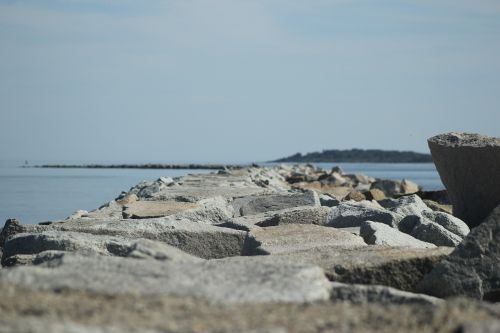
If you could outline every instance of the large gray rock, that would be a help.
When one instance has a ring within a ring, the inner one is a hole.
[[[329,299],[330,284],[319,267],[300,264],[281,264],[260,261],[256,258],[240,258],[230,261],[222,259],[195,263],[180,263],[168,261],[144,260],[103,256],[82,256],[74,254],[45,252],[38,255],[35,266],[23,266],[0,271],[0,285],[18,286],[35,290],[71,290],[108,295],[125,294],[190,296],[203,298],[211,302],[224,303],[304,302]]]
[[[282,261],[295,263],[312,264],[322,267],[330,280],[344,283],[373,284],[384,285],[407,291],[414,291],[417,283],[421,281],[424,275],[431,271],[436,264],[452,251],[452,248],[442,247],[425,249],[403,248],[397,248],[374,245],[347,249],[336,247],[318,247],[306,250],[276,255],[262,256],[262,260],[269,260],[276,263]]]
[[[424,211],[431,211],[431,209],[427,206],[419,196],[414,194],[412,195],[403,196],[397,199],[386,199],[379,202],[381,206],[395,213],[405,216],[412,215],[421,216]]]
[[[235,199],[232,203],[236,216],[244,216],[257,214],[272,211],[282,210],[284,209],[302,206],[320,206],[319,198],[316,192],[312,191],[305,191],[305,192],[278,194],[263,195],[257,196],[249,196]]]
[[[129,239],[145,238],[166,243],[192,255],[206,259],[219,258],[241,255],[247,236],[247,232],[226,228],[218,227],[202,223],[196,223],[186,219],[170,217],[152,219],[122,220],[89,219],[73,220],[47,225],[21,225],[21,232],[28,233],[38,233],[46,231],[65,231],[91,234],[96,235],[116,236]]]
[[[428,219],[438,224],[447,230],[453,233],[462,238],[468,235],[470,230],[466,223],[459,219],[449,214],[442,212],[437,212],[433,211],[431,212],[425,211],[422,215],[423,217]]]
[[[496,206],[500,204],[500,175],[498,171],[500,167],[500,139],[477,134],[461,133],[448,133],[435,136],[428,140],[429,147],[442,181],[446,188],[453,207],[454,215],[467,223],[470,227],[474,227],[481,223]]]
[[[160,260],[169,260],[181,262],[188,261],[198,261],[203,259],[192,256],[174,247],[161,242],[144,239],[129,239],[117,236],[95,235],[87,233],[72,232],[66,231],[47,231],[39,233],[23,233],[17,234],[6,241],[4,249],[4,257],[2,261],[8,261],[10,257],[18,255],[37,254],[44,251],[51,250],[77,252],[84,254],[93,254],[140,258],[152,258]]]
[[[360,227],[364,222],[369,220],[386,224],[390,226],[395,227],[403,217],[403,216],[385,209],[374,203],[367,201],[356,202],[354,201],[346,201],[341,203],[337,206],[331,208],[331,211],[327,219],[326,225],[337,228],[354,227]]]
[[[251,215],[241,216],[236,217],[222,223],[218,226],[248,231],[260,227],[274,226],[288,224],[306,224],[325,225],[330,211],[329,207],[317,206],[301,206],[277,211],[273,211]]]
[[[494,301],[500,301],[500,207],[497,207],[484,222],[477,227],[473,229],[470,233],[456,249],[433,269],[425,278],[420,285],[419,290],[426,293],[440,297],[446,297],[463,295],[480,299],[486,299]]]
[[[442,246],[455,247],[462,241],[462,237],[459,236],[453,233],[442,226],[432,221],[425,219],[418,218],[418,222],[416,226],[408,233],[418,239],[422,241],[434,244],[438,246]]]
[[[421,241],[413,237],[387,225],[379,222],[366,221],[361,225],[360,232],[360,236],[364,239],[366,243],[376,245],[385,245],[395,247],[427,248],[433,248],[437,247],[433,244]]]
[[[331,301],[348,301],[355,304],[376,303],[387,305],[394,304],[413,304],[436,305],[443,303],[444,300],[423,294],[417,294],[400,290],[386,286],[376,285],[343,284],[345,283],[332,282]]]
[[[288,253],[310,249],[323,246],[328,246],[332,248],[352,248],[366,246],[366,244],[361,237],[353,234],[349,232],[333,228],[314,225],[287,224],[277,226],[262,228],[258,230],[253,230],[248,232],[259,245],[248,255],[263,254],[273,254]]]

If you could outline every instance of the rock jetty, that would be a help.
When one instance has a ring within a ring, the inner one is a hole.
[[[422,191],[418,185],[406,180],[382,180],[363,175],[346,174],[339,167],[324,171],[311,165],[284,165],[273,167],[248,167],[175,178],[164,177],[139,183],[92,212],[79,211],[64,220],[25,225],[14,219],[7,220],[0,234],[3,267],[0,272],[0,332],[344,332],[492,332],[500,327],[500,307],[480,300],[497,300],[500,273],[491,268],[498,266],[497,240],[487,235],[497,235],[498,211],[471,233],[466,223],[440,209],[448,204],[441,196]],[[443,299],[456,295],[474,297],[479,300]],[[467,274],[472,265],[475,276]]]

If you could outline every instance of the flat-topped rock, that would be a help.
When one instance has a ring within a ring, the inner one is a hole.
[[[224,223],[220,224],[220,226],[242,230],[250,230],[256,227],[264,227],[288,224],[306,224],[325,225],[330,211],[329,207],[317,206],[301,206],[277,211],[273,211],[251,215],[241,216],[236,217],[229,220]]]
[[[126,218],[138,219],[143,218],[151,218],[168,216],[188,210],[198,208],[199,204],[187,202],[169,201],[136,201],[126,205],[123,210],[123,217]]]
[[[83,254],[106,255],[139,258],[151,258],[159,260],[170,260],[179,262],[196,261],[202,260],[165,243],[146,239],[132,239],[115,236],[97,235],[85,233],[66,231],[47,231],[39,233],[24,233],[16,234],[5,242],[4,251],[4,257],[3,261],[9,260],[10,257],[18,255],[37,254],[41,252],[50,250],[76,252]]]
[[[41,253],[37,259],[37,265],[17,267],[0,271],[0,285],[18,286],[35,290],[68,290],[97,293],[103,295],[131,294],[152,295],[167,295],[203,298],[210,302],[223,303],[305,302],[329,299],[330,284],[319,267],[301,264],[276,264],[256,260],[217,260],[194,263],[180,263],[168,261],[144,260],[102,256],[83,256],[67,253],[51,254]]]
[[[499,246],[500,242],[500,205],[492,212],[488,218],[477,227],[472,230],[469,234],[457,247],[454,251],[434,268],[425,278],[419,286],[419,290],[426,293],[440,297],[465,296],[488,300],[498,302],[500,298],[500,250]]]
[[[333,250],[336,248],[352,248],[366,246],[362,238],[349,232],[333,228],[314,225],[284,224],[283,225],[268,227],[248,232],[259,245],[253,251],[255,252],[250,254],[279,254],[288,253],[310,249],[317,247],[328,246]]]
[[[283,260],[298,263],[304,263],[317,265],[323,268],[330,280],[338,282],[364,284],[375,284],[384,285],[407,291],[414,291],[416,284],[422,280],[423,276],[432,270],[435,265],[453,250],[452,248],[442,247],[426,249],[396,248],[374,245],[351,249],[346,249],[331,247],[317,247],[312,249],[285,254],[266,256],[262,257],[274,261]]]
[[[500,175],[498,171],[500,167],[500,139],[477,134],[461,133],[446,133],[430,138],[428,142],[431,153],[442,181],[446,188],[453,207],[454,215],[467,223],[470,227],[474,227],[483,221],[496,206],[500,204]]]
[[[304,206],[320,206],[319,197],[314,191],[306,191],[304,192],[278,194],[274,194],[254,196],[249,196],[236,199],[231,203],[237,216],[248,216],[271,211],[275,211],[297,207]]]
[[[75,232],[96,235],[115,236],[130,239],[144,238],[165,243],[195,256],[207,259],[220,258],[230,256],[241,255],[245,244],[247,233],[243,231],[213,226],[209,224],[198,223],[182,218],[165,217],[165,218],[125,220],[81,219],[73,220],[47,225],[22,225],[20,232],[29,233],[38,233],[46,231]]]

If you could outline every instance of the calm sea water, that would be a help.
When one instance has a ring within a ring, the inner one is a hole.
[[[206,170],[148,170],[126,169],[53,169],[19,168],[20,162],[0,162],[0,226],[8,218],[17,218],[23,223],[34,223],[65,218],[78,209],[90,210],[94,209],[118,196],[122,191],[126,191],[134,185],[143,180],[153,180],[163,176],[177,177],[191,173],[206,173],[212,171]],[[416,182],[428,190],[442,189],[443,187],[433,164],[387,164],[365,163],[338,163],[346,173],[363,173],[376,178],[399,179],[406,178]],[[317,163],[320,167],[328,169],[338,164],[326,163]]]

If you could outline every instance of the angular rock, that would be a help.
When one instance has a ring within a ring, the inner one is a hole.
[[[45,252],[38,255],[37,266],[23,266],[0,271],[0,285],[18,286],[35,290],[71,290],[108,295],[116,295],[133,293],[144,295],[172,295],[190,297],[200,297],[214,303],[254,303],[277,302],[307,302],[329,299],[330,284],[321,269],[312,265],[290,264],[286,265],[260,261],[256,258],[249,260],[240,259],[228,261],[223,259],[196,263],[179,263],[166,261],[138,260],[124,258],[101,256],[80,256],[75,254],[61,253],[44,258]]]
[[[415,183],[405,179],[401,181],[393,180],[379,179],[372,183],[370,189],[378,189],[383,191],[387,196],[391,196],[409,194],[415,193],[419,191],[420,187]]]
[[[379,204],[383,207],[395,213],[399,214],[403,216],[411,215],[422,216],[423,211],[431,211],[431,209],[425,205],[425,204],[419,196],[412,194],[414,195],[403,196],[397,199],[388,199],[380,201]]]
[[[331,208],[331,212],[327,219],[327,225],[337,228],[352,227],[360,227],[362,223],[369,220],[386,224],[395,227],[403,217],[400,215],[385,209],[368,201],[357,202],[351,201],[340,202],[338,206]]]
[[[325,194],[322,194],[319,196],[320,200],[320,205],[323,206],[328,207],[332,207],[336,206],[341,202],[329,195]]]
[[[437,212],[433,211],[432,212],[426,211],[422,214],[424,218],[426,218],[438,224],[443,227],[447,230],[461,237],[462,238],[466,236],[470,231],[469,227],[464,222],[457,218],[449,214],[441,212]]]
[[[186,261],[197,261],[202,260],[164,243],[143,239],[129,239],[115,236],[97,235],[86,233],[63,231],[44,231],[46,232],[28,234],[24,233],[17,234],[5,242],[3,263],[4,261],[6,266],[11,261],[13,256],[37,254],[41,252],[50,250],[76,252],[84,254],[93,254],[141,258],[153,258],[159,260]]]
[[[498,302],[500,297],[500,207],[497,207],[484,222],[472,230],[466,238],[458,245],[454,251],[434,268],[424,279],[419,287],[422,292],[440,297],[465,296]]]
[[[176,214],[187,210],[194,209],[200,207],[196,204],[187,202],[167,201],[138,201],[125,205],[123,211],[123,218],[130,218],[134,219],[149,218],[162,217]]]
[[[429,220],[423,219],[422,221],[419,217],[419,223],[413,228],[409,234],[418,239],[422,241],[434,244],[438,246],[442,246],[455,247],[462,241],[462,237],[459,236],[451,232],[442,226]]]
[[[363,201],[367,199],[364,194],[360,192],[355,190],[351,190],[347,196],[346,195],[345,200]]]
[[[327,217],[331,211],[328,207],[318,206],[304,206],[276,211],[272,211],[253,215],[241,216],[231,219],[218,225],[218,226],[240,230],[250,231],[256,227],[264,227],[288,224],[308,224],[325,225]]]
[[[232,203],[234,210],[238,216],[244,216],[273,211],[302,206],[320,206],[318,195],[313,191],[306,191],[302,193],[278,194],[274,194],[258,196],[249,196],[235,199]]]
[[[269,260],[275,263],[281,261],[297,263],[312,264],[322,267],[330,280],[338,282],[348,283],[384,285],[407,291],[414,291],[417,283],[421,281],[424,275],[431,271],[435,265],[454,249],[446,247],[429,249],[396,248],[374,245],[350,249],[346,249],[330,247],[317,247],[312,249],[285,254],[261,256],[261,260]]]
[[[426,205],[427,206],[434,211],[443,212],[452,215],[453,213],[453,209],[452,205],[441,204],[435,201],[427,199],[424,199],[423,201]]]
[[[366,200],[374,200],[378,201],[386,199],[385,193],[381,190],[374,188],[375,189],[371,189],[364,192],[363,191],[364,196],[365,194]]]
[[[376,303],[387,305],[394,304],[409,304],[438,305],[445,302],[441,299],[422,294],[417,294],[400,290],[386,286],[376,285],[343,284],[345,283],[332,282],[331,300],[335,302],[338,301],[348,301],[355,304]]]
[[[500,139],[477,134],[461,133],[448,133],[431,137],[428,142],[431,153],[442,181],[446,188],[453,207],[454,215],[472,227],[479,225],[500,202],[500,175],[498,171],[500,167]]]
[[[219,258],[230,256],[241,255],[247,236],[247,232],[218,227],[202,223],[197,223],[181,218],[164,217],[165,218],[129,220],[112,220],[94,219],[72,220],[61,223],[55,223],[47,226],[33,225],[22,225],[22,232],[31,233],[39,233],[45,231],[68,231],[98,235],[114,236],[131,239],[144,238],[162,242],[178,248],[183,251],[198,257],[206,259]]]
[[[437,247],[433,244],[421,241],[407,234],[400,232],[400,231],[385,224],[371,221],[366,221],[361,225],[360,234],[367,244],[379,245],[383,245],[395,247],[425,248],[434,248]]]
[[[5,223],[3,228],[1,232],[0,233],[0,248],[3,248],[5,243],[7,239],[20,232],[21,232],[25,231],[23,227],[17,219],[8,219]]]
[[[333,249],[338,248],[352,248],[361,247],[366,245],[362,238],[349,232],[337,229],[313,225],[284,224],[284,225],[274,226],[250,231],[250,236],[252,236],[259,245],[250,253],[244,253],[247,255],[270,254],[276,254],[296,252],[323,246],[327,246]]]

